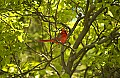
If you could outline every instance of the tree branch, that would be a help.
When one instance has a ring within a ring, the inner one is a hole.
[[[60,74],[58,70],[51,64],[49,66],[56,72],[59,77],[60,77]]]
[[[95,8],[93,5],[85,17],[85,21],[84,24],[85,24],[83,29],[81,33],[79,35],[75,43],[74,44],[73,48],[76,49],[77,49],[79,45],[82,41],[82,40],[89,30],[90,27],[92,23],[96,18],[104,9],[102,6],[94,15],[93,15],[91,20],[89,22],[88,20],[90,16],[90,14]]]
[[[90,26],[89,21],[88,21],[90,17],[91,12],[94,12],[92,11],[96,8],[95,7],[91,7],[89,11],[87,13],[84,19],[84,27],[82,31],[79,35],[75,43],[74,44],[73,48],[76,49],[77,49],[79,45],[82,41],[82,40],[89,30]],[[88,2],[89,2],[89,1],[88,0]]]
[[[77,20],[74,25],[70,32],[69,31],[68,38],[70,37],[77,26],[80,20],[84,18],[84,16],[82,17],[79,16],[77,19]]]
[[[120,27],[116,29],[115,29],[111,32],[109,36],[106,37],[101,39],[101,40],[97,42],[97,41],[94,43],[89,44],[91,45],[87,45],[80,50],[75,56],[74,54],[74,60],[78,58],[80,57],[78,56],[80,56],[83,51],[84,53],[84,50],[88,49],[89,50],[93,48],[93,46],[94,48],[96,44],[100,45],[101,44],[107,42],[109,39],[110,41],[112,36],[113,38],[117,36],[117,35],[120,36],[120,33],[118,32],[117,32],[120,28]]]
[[[73,69],[70,74],[72,76],[72,75],[76,69],[79,63],[79,64],[82,59],[87,52],[88,50],[92,49],[93,47],[95,47],[96,44],[97,44],[99,45],[103,43],[106,42],[111,39],[111,35],[112,37],[116,37],[116,36],[118,37],[117,35],[119,35],[120,36],[120,33],[117,32],[115,32],[120,29],[120,27],[117,29],[112,31],[111,34],[108,37],[104,38],[99,41],[100,42],[92,43],[92,44],[88,45],[81,49],[76,55],[74,55],[74,57],[72,57],[72,61],[73,61],[79,58],[79,60],[74,65]],[[79,58],[80,55],[82,56]],[[81,54],[82,54],[82,55]]]
[[[102,11],[106,8],[101,7],[95,14],[93,14],[92,18],[89,23],[90,26],[92,23],[93,21],[94,23],[94,21],[99,14],[103,12]]]
[[[84,54],[89,50],[85,50],[84,48],[84,52],[77,62],[75,63],[72,71],[71,72],[71,76],[73,74],[80,62],[84,56]]]
[[[67,71],[65,62],[64,58],[64,54],[65,50],[64,51],[64,46],[62,46],[61,49],[61,63],[63,67],[65,70],[66,71]]]
[[[89,0],[87,0],[87,2],[85,10],[85,14],[86,16],[89,6]]]

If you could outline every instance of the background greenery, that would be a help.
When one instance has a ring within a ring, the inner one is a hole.
[[[120,78],[120,21],[120,4],[119,0],[0,0],[0,78],[71,78],[69,77],[76,78]],[[55,37],[59,33],[61,28],[65,28],[68,33],[68,39],[65,45],[59,44],[37,42],[37,40],[44,39],[50,39]]]

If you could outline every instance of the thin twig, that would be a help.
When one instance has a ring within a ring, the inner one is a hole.
[[[60,77],[60,74],[58,70],[51,64],[49,66],[56,72],[59,77]]]

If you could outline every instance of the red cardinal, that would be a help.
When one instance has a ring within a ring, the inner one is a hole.
[[[53,42],[58,44],[58,42],[61,42],[63,44],[66,42],[67,38],[67,32],[63,27],[61,31],[61,32],[56,38],[48,40],[40,40],[37,42]]]

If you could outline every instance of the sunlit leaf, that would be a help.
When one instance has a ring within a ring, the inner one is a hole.
[[[18,40],[21,42],[23,42],[22,33],[19,37],[18,35]]]
[[[113,15],[109,10],[108,13],[112,18],[113,16]]]

